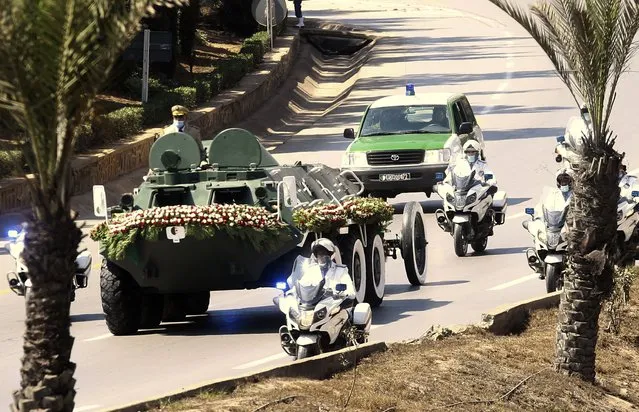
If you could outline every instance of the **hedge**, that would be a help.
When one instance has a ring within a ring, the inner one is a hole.
[[[77,138],[77,150],[84,151],[96,146],[138,134],[144,127],[166,122],[171,119],[170,107],[179,104],[191,109],[217,95],[223,90],[234,86],[248,73],[252,71],[263,59],[264,55],[270,48],[270,41],[265,31],[260,31],[245,39],[239,54],[221,60],[216,63],[214,72],[205,74],[196,74],[191,85],[172,87],[154,78],[149,78],[149,101],[139,106],[128,106],[96,117],[91,124],[87,124],[80,127]],[[142,82],[139,75],[133,75],[124,82],[125,93],[131,97],[139,98]],[[13,167],[9,157],[18,155],[19,151],[15,153],[0,150],[0,178],[10,175]],[[276,33],[281,34],[285,27],[276,27]]]

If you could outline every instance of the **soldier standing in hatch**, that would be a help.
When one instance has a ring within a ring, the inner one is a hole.
[[[198,127],[190,125],[187,121],[188,110],[185,106],[177,105],[171,108],[173,119],[173,123],[168,127],[164,129],[163,134],[166,134],[178,132],[182,132],[190,135],[194,137],[197,141],[201,143],[201,135]]]

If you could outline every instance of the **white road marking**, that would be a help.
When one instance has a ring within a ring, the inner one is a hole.
[[[370,330],[374,330],[380,327],[384,326],[385,325],[381,325],[377,324],[379,325],[371,325],[371,326]]]
[[[515,67],[514,56],[513,54],[508,54],[506,61],[506,66],[507,70],[506,75],[504,79],[497,88],[497,92],[491,96],[491,100],[496,101],[502,98],[500,93],[507,89],[511,78],[513,77],[513,68]],[[496,105],[492,104],[484,108],[478,115],[485,115],[490,113],[495,106]],[[507,42],[507,47],[511,48],[515,45],[513,41]],[[513,37],[512,33],[505,31],[504,34],[507,37]]]
[[[87,411],[98,408],[102,405],[88,405],[86,406],[85,406],[77,408],[74,409],[75,412],[80,412]]]
[[[108,338],[114,336],[110,333],[106,333],[108,334],[99,335],[99,336],[83,340],[85,341],[83,342],[88,342],[100,340]]]
[[[289,355],[283,352],[273,355],[254,361],[243,364],[232,368],[233,369],[246,369],[261,365],[267,363],[281,359],[289,357]]]
[[[539,275],[537,273],[534,273],[527,275],[509,282],[498,285],[486,290],[491,291],[502,290],[528,281],[534,279],[538,279]]]

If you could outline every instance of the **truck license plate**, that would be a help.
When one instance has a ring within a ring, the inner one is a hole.
[[[382,181],[401,181],[410,180],[410,173],[403,173],[399,174],[380,174],[379,176],[379,180]]]

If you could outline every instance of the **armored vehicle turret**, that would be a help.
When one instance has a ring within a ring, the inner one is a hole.
[[[310,244],[319,237],[330,238],[341,250],[336,260],[348,267],[357,291],[357,300],[376,306],[382,303],[385,285],[385,256],[397,257],[396,249],[400,249],[409,281],[418,286],[426,282],[426,235],[421,205],[410,201],[404,209],[401,233],[388,240],[386,227],[393,217],[394,209],[383,200],[361,197],[363,185],[352,172],[344,172],[319,164],[280,165],[251,132],[241,129],[227,129],[208,141],[199,142],[187,133],[173,133],[158,137],[150,151],[148,173],[138,188],[122,195],[119,204],[107,208],[104,186],[94,186],[94,213],[106,220],[92,231],[91,237],[100,242],[100,252],[104,257],[101,272],[101,299],[108,329],[115,335],[132,334],[140,329],[157,327],[162,321],[183,321],[187,316],[207,313],[211,291],[252,289],[262,287],[285,288],[295,257],[310,255]]]

